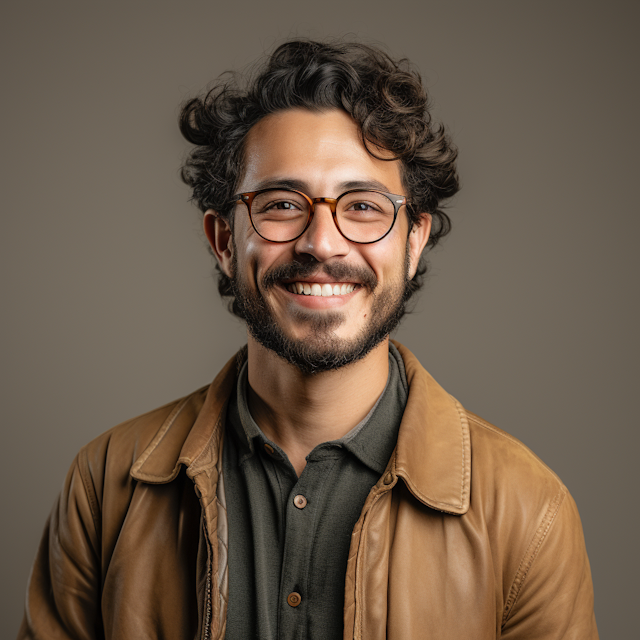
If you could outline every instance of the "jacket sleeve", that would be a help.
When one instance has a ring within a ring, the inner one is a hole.
[[[598,640],[593,604],[593,589],[590,568],[585,546],[582,528],[576,504],[566,489],[562,489],[551,503],[525,553],[509,593],[504,612],[501,638],[507,640]]]
[[[46,525],[28,583],[24,616],[17,640],[45,640],[51,638],[70,640],[92,640],[103,635],[98,631],[100,614],[100,567],[99,516],[97,503],[86,465],[86,458],[81,451],[69,470],[62,492],[55,504]]]

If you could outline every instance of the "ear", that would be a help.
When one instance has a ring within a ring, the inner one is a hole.
[[[232,231],[227,221],[219,215],[216,211],[209,209],[204,213],[203,224],[204,232],[223,273],[230,277],[232,276],[233,245],[232,238]]]
[[[408,237],[409,249],[409,271],[408,276],[410,280],[415,276],[422,253],[429,239],[432,219],[431,215],[427,213],[423,213],[413,225]]]

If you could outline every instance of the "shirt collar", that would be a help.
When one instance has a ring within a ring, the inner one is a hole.
[[[397,443],[398,433],[408,396],[408,387],[402,358],[394,345],[390,343],[389,356],[389,373],[385,389],[367,416],[355,427],[341,439],[345,448],[358,458],[362,462],[379,474],[383,473]]]
[[[367,415],[344,436],[339,439],[323,443],[316,448],[343,448],[379,474],[383,473],[396,444],[398,431],[408,396],[408,387],[402,358],[394,345],[390,345],[389,356],[389,371],[385,388]],[[246,360],[240,370],[234,396],[230,400],[228,413],[229,425],[240,447],[240,465],[255,453],[255,449],[266,444],[273,448],[275,457],[282,459],[287,455],[273,442],[266,437],[251,415],[248,403],[248,365]]]

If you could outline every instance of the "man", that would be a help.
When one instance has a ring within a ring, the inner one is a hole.
[[[432,124],[418,75],[378,50],[360,45],[291,41],[278,48],[248,85],[222,84],[183,106],[180,129],[194,146],[182,174],[203,214],[204,231],[219,266],[219,289],[248,327],[248,345],[222,370],[210,386],[113,429],[80,450],[49,521],[29,583],[22,638],[305,638],[480,639],[597,638],[590,571],[576,506],[560,480],[521,443],[467,411],[428,375],[408,349],[388,340],[425,271],[421,255],[451,228],[441,204],[457,192],[456,152],[443,129]]]

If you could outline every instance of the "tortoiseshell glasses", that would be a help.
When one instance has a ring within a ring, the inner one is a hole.
[[[312,222],[316,204],[320,203],[329,204],[336,227],[343,237],[352,242],[362,244],[374,243],[385,237],[392,229],[397,217],[400,207],[407,204],[407,197],[374,190],[350,190],[335,198],[320,197],[312,198],[299,191],[288,189],[277,189],[271,188],[252,192],[240,193],[233,199],[246,205],[252,226],[258,235],[269,242],[279,243],[290,242],[300,237]]]

